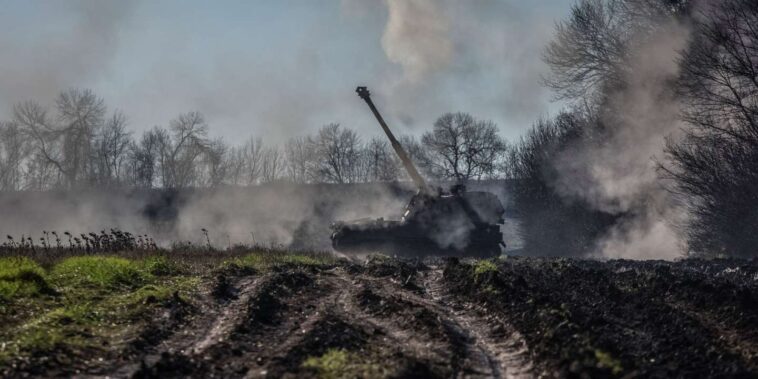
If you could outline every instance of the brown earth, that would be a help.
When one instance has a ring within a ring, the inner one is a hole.
[[[511,336],[503,333],[507,325],[495,317],[481,317],[470,311],[464,303],[442,298],[441,271],[394,261],[375,260],[366,265],[348,264],[325,268],[280,268],[262,275],[218,280],[215,288],[210,288],[200,301],[202,309],[166,338],[143,350],[124,357],[116,366],[92,374],[119,377],[295,377],[328,376],[328,372],[303,365],[307,358],[321,356],[333,349],[345,351],[359,361],[345,375],[407,377],[516,377],[530,374],[531,366],[525,345],[516,332]]]
[[[191,299],[177,299],[124,350],[101,363],[82,368],[86,376],[154,378],[187,377],[509,377],[757,377],[758,366],[758,261],[606,262],[559,259],[505,258],[487,261],[430,260],[423,262],[376,258],[360,264],[345,262],[327,265],[282,265],[265,272],[230,270],[218,273]],[[70,375],[63,366],[46,374]],[[16,377],[25,372],[9,372]]]

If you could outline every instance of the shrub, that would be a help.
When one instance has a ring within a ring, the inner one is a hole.
[[[153,275],[159,276],[163,276],[175,274],[179,271],[179,269],[174,261],[169,260],[166,256],[154,256],[145,259],[142,261],[142,265],[145,271]]]
[[[29,296],[45,292],[51,290],[45,277],[45,272],[37,263],[26,257],[12,257],[10,258],[0,258],[0,300],[7,300],[17,296]]]
[[[488,260],[480,260],[475,264],[474,269],[474,273],[476,277],[489,273],[493,272],[497,272],[497,267],[492,261]]]

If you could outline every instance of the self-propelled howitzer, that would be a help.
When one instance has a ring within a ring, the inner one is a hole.
[[[371,253],[376,252],[394,255],[419,257],[430,255],[442,255],[488,257],[499,255],[501,246],[505,246],[500,226],[503,222],[504,209],[498,198],[491,193],[480,191],[466,191],[464,186],[459,184],[452,187],[448,192],[432,189],[420,174],[402,146],[392,133],[370,98],[370,93],[366,87],[357,87],[356,92],[366,102],[390,141],[391,145],[418,191],[410,200],[399,220],[365,219],[348,222],[336,222],[332,224],[332,246],[337,251],[345,253]]]

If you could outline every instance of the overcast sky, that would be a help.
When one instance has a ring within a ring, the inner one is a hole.
[[[550,94],[540,86],[540,76],[546,72],[540,57],[546,43],[551,38],[555,22],[567,16],[570,0],[506,0],[498,1],[412,0],[130,1],[54,1],[0,0],[0,118],[8,118],[13,104],[30,98],[49,104],[59,91],[72,87],[90,88],[105,99],[110,110],[119,109],[128,116],[130,129],[138,131],[165,124],[179,113],[194,110],[204,113],[211,127],[211,134],[233,143],[256,135],[274,143],[313,131],[325,123],[336,122],[370,136],[380,131],[367,108],[354,93],[355,85],[368,85],[385,117],[397,133],[417,133],[430,127],[434,119],[446,111],[464,111],[496,122],[506,138],[517,138],[539,116],[555,112],[559,106],[550,102]]]

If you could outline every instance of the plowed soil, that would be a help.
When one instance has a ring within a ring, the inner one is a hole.
[[[311,377],[328,376],[367,377],[513,378],[552,377],[754,377],[758,376],[758,261],[604,262],[509,257],[488,261],[429,260],[424,262],[379,258],[361,264],[346,262],[321,266],[281,266],[265,272],[225,272],[216,274],[195,297],[165,311],[125,350],[98,365],[85,368],[85,376],[156,378],[187,377]],[[64,366],[55,370],[55,374],[68,375]]]
[[[162,341],[128,357],[113,371],[98,373],[118,377],[304,377],[324,375],[323,371],[303,366],[308,357],[319,357],[334,349],[346,351],[358,361],[356,375],[406,377],[515,377],[530,374],[531,366],[525,345],[518,334],[497,336],[494,332],[504,329],[497,319],[476,316],[464,306],[443,293],[441,271],[397,261],[382,260],[363,265],[346,264],[327,268],[279,268],[264,275],[222,280],[206,294],[202,310]]]

